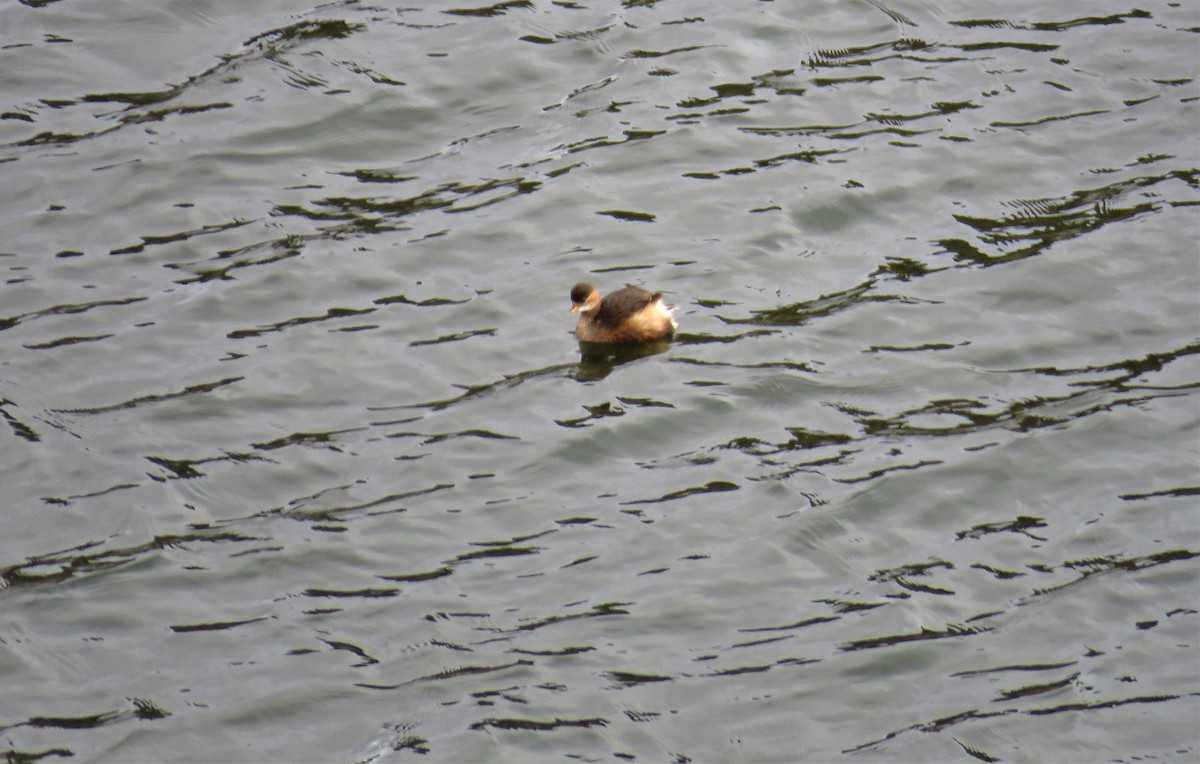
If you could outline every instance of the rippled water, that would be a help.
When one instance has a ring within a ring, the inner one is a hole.
[[[24,0],[0,8],[0,270],[0,486],[0,745],[9,760],[150,761],[1195,761],[1200,754],[1200,512],[1199,10],[1195,3],[701,2],[518,0],[491,5],[360,3]],[[659,288],[677,306],[682,332],[669,347],[581,358],[566,292],[578,280]]]

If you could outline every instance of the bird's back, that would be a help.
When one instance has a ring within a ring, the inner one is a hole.
[[[600,307],[594,318],[597,323],[609,327],[615,327],[632,319],[635,315],[644,310],[657,299],[661,298],[661,292],[652,293],[638,286],[630,285],[622,288],[603,297]]]

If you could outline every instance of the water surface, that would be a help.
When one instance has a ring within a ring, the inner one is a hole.
[[[270,3],[26,0],[0,9],[0,270],[0,459],[5,500],[0,549],[0,743],[9,759],[103,761],[1194,761],[1198,754],[1200,299],[1197,8],[1191,3],[716,2]],[[583,358],[571,332],[568,290],[578,280],[663,289],[682,326],[669,347]]]

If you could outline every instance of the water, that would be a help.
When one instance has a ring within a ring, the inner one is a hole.
[[[840,761],[1194,761],[1198,757],[1200,488],[1197,8],[1193,3],[1076,3],[520,2],[493,4],[21,2],[0,10],[0,269],[0,458],[5,499],[0,542],[0,739],[10,761]],[[585,278],[608,290],[630,281],[667,292],[682,326],[669,348],[582,359],[571,332],[568,288]]]

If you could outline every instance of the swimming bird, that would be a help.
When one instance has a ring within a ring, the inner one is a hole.
[[[670,339],[678,325],[672,314],[674,309],[663,305],[661,292],[651,292],[637,286],[628,285],[602,298],[598,289],[589,283],[579,283],[571,288],[572,312],[580,313],[575,332],[580,341],[596,343],[634,343]]]

